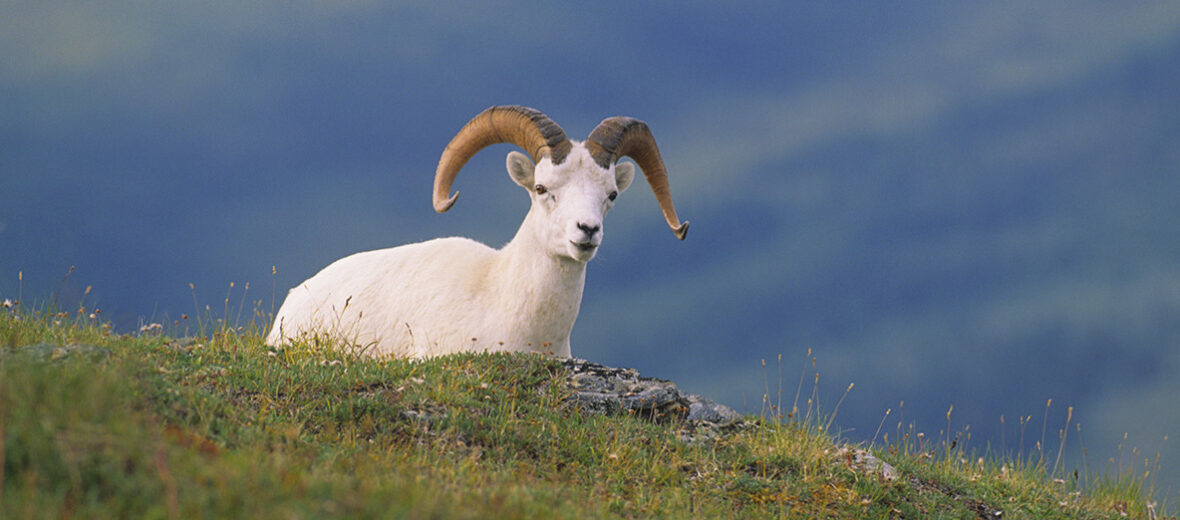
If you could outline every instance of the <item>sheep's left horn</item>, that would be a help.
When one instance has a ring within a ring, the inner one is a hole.
[[[450,196],[450,188],[458,172],[466,162],[480,150],[493,144],[510,143],[519,146],[530,154],[535,163],[548,155],[555,165],[564,161],[572,146],[563,130],[542,112],[522,106],[493,106],[483,111],[468,122],[448,144],[439,161],[434,182],[433,206],[437,212],[445,212],[453,205],[459,193]]]
[[[629,156],[636,162],[645,175],[656,197],[667,223],[680,241],[685,238],[689,225],[688,221],[680,223],[673,205],[666,170],[653,136],[645,122],[629,117],[618,116],[604,119],[593,131],[585,144],[596,163],[605,169],[624,156]]]

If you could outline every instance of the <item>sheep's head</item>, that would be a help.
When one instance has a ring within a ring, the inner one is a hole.
[[[602,121],[585,142],[573,142],[567,139],[563,130],[540,111],[520,106],[498,106],[488,108],[465,125],[445,149],[438,165],[434,185],[434,206],[437,212],[446,212],[454,203],[459,193],[450,196],[450,188],[459,170],[480,149],[495,143],[512,143],[526,150],[531,157],[514,151],[507,156],[507,169],[513,180],[530,192],[534,212],[544,222],[536,231],[539,239],[549,247],[551,252],[580,261],[587,261],[593,257],[602,239],[603,217],[618,195],[629,186],[634,176],[634,164],[617,162],[623,157],[632,157],[643,171],[656,196],[666,220],[678,238],[684,239],[689,223],[679,221],[672,203],[665,169],[654,140],[646,124],[633,118],[613,117]]]
[[[507,157],[507,168],[512,180],[530,192],[534,222],[532,230],[539,242],[545,244],[550,253],[580,261],[588,261],[594,256],[603,238],[603,222],[605,214],[613,205],[615,198],[629,186],[634,176],[634,165],[625,162],[603,168],[594,163],[583,145],[575,143],[565,161],[555,166],[548,156],[535,165],[524,153],[512,152]]]

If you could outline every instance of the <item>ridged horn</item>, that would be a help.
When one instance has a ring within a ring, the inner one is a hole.
[[[493,144],[504,143],[514,144],[529,153],[535,163],[548,155],[555,165],[564,161],[571,148],[571,144],[560,127],[540,111],[522,106],[494,106],[486,109],[467,123],[448,144],[441,156],[434,181],[433,204],[437,212],[445,212],[453,205],[459,193],[450,196],[450,189],[457,174],[466,162],[480,150]]]
[[[683,240],[686,236],[689,225],[688,221],[680,223],[673,205],[666,170],[653,136],[645,122],[630,117],[616,116],[604,120],[593,130],[585,144],[595,162],[605,169],[622,157],[631,157],[638,165],[645,175],[656,197],[667,223],[678,239]]]

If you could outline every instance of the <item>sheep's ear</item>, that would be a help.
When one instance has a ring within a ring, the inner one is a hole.
[[[615,175],[618,192],[620,193],[624,192],[631,184],[634,178],[635,168],[634,163],[628,162],[620,162],[615,165]]]
[[[532,191],[533,187],[534,172],[535,166],[529,157],[522,153],[514,151],[507,154],[506,165],[507,171],[513,180],[519,185]]]

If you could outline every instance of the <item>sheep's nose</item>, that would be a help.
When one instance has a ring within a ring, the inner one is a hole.
[[[585,233],[587,237],[592,237],[601,229],[601,225],[592,225],[584,223],[578,223],[577,227]]]

